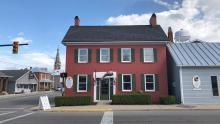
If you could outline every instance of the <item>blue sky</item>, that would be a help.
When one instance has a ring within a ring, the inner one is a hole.
[[[19,65],[34,66],[47,67],[51,69],[53,68],[53,60],[56,53],[56,49],[59,45],[61,54],[63,67],[64,67],[65,55],[65,47],[61,43],[62,40],[69,27],[69,26],[73,25],[74,16],[78,15],[81,21],[81,25],[108,25],[120,23],[120,17],[133,17],[132,14],[137,14],[138,19],[144,17],[146,20],[137,22],[143,24],[148,24],[148,16],[154,12],[158,13],[163,17],[164,13],[172,13],[172,10],[179,12],[182,9],[184,9],[184,5],[189,6],[188,4],[189,0],[182,0],[186,3],[183,5],[181,0],[0,0],[0,44],[6,44],[11,43],[13,39],[19,39],[23,42],[29,42],[30,45],[20,47],[19,54],[17,55],[11,55],[11,47],[0,48],[0,69],[10,68],[23,68]],[[135,24],[136,22],[132,20],[131,24]],[[108,21],[110,17],[112,17],[112,21]],[[122,23],[122,24],[126,24],[129,20]],[[163,19],[165,23],[166,18],[162,18]],[[30,59],[31,55],[33,58]],[[162,25],[164,23],[161,21]]]
[[[80,16],[81,21],[81,25],[106,25],[106,21],[109,17],[113,16],[126,15],[136,13],[140,14],[147,12],[157,12],[162,11],[168,8],[159,5],[152,0],[0,0],[0,16],[1,14],[0,23],[0,44],[6,44],[11,43],[13,39],[19,38],[23,38],[24,42],[29,42],[30,46],[24,46],[20,47],[18,55],[11,55],[11,47],[1,48],[0,53],[0,57],[1,54],[14,60],[12,63],[9,58],[7,62],[2,56],[1,61],[2,59],[1,66],[5,62],[10,68],[19,68],[19,64],[15,66],[16,63],[27,66],[31,66],[31,63],[19,63],[20,54],[43,53],[48,55],[49,57],[54,58],[56,49],[58,46],[60,47],[61,55],[65,55],[65,47],[61,43],[62,39],[69,27],[69,26],[73,24],[73,20],[76,15]],[[11,64],[9,63],[14,64],[12,67],[7,64]],[[5,67],[2,66],[0,69]]]

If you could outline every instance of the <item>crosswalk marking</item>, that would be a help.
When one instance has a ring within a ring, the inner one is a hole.
[[[0,116],[3,115],[12,114],[10,113],[15,113],[17,111],[8,111],[10,112],[1,113]]]
[[[101,124],[113,124],[113,112],[105,112],[103,115],[103,117],[101,121]]]
[[[0,121],[0,124],[6,123],[6,122],[14,120],[20,118],[31,115],[32,114],[34,114],[34,112],[30,112],[32,113],[29,113],[22,115],[11,118]]]
[[[19,109],[19,110],[22,109],[21,110],[26,108],[1,108],[0,109],[1,110],[8,110]]]

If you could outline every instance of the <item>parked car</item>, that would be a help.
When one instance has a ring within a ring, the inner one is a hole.
[[[57,87],[56,90],[57,91],[61,91],[62,88],[61,87]]]

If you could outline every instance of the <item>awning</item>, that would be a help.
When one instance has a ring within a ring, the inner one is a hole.
[[[96,78],[114,78],[115,79],[117,77],[116,72],[93,72],[93,79],[96,80]],[[112,76],[107,75],[110,73],[112,73]],[[106,75],[108,76],[105,76]]]

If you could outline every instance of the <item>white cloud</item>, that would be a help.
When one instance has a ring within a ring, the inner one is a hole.
[[[171,26],[174,32],[178,30],[184,28],[182,29],[188,30],[191,35],[192,39],[199,39],[207,41],[220,41],[220,11],[218,7],[220,6],[220,1],[218,0],[207,1],[205,0],[183,0],[181,7],[180,7],[176,9],[171,9],[171,7],[168,11],[164,11],[156,13],[157,14],[157,18],[158,24],[160,24],[166,33],[169,26]],[[149,24],[149,19],[152,13],[147,13],[143,14],[140,14],[122,15],[115,17],[109,17],[106,22],[107,24],[116,25],[136,25]],[[157,1],[161,6],[161,4],[168,5],[168,3],[160,3],[158,2],[162,0],[154,0]]]
[[[19,41],[19,43],[30,43],[33,41],[29,39],[28,39],[24,36],[24,32],[19,32],[16,37],[12,38],[11,41]],[[12,37],[7,37],[10,38]]]
[[[175,1],[171,4],[163,0],[154,0],[154,2],[160,5],[167,7],[169,9],[176,9],[180,8],[180,4],[176,1]]]
[[[24,32],[20,32],[19,31],[18,36],[24,36]]]
[[[19,41],[19,43],[31,43],[33,41],[29,39],[26,39],[26,38],[22,36],[19,36],[14,38],[10,41]]]
[[[50,54],[38,52],[29,53],[27,52],[28,53],[13,55],[14,54],[6,55],[1,55],[0,58],[0,70],[7,69],[18,69],[34,67],[44,67],[48,68],[49,71],[52,71],[53,69],[55,58],[50,56]],[[61,69],[64,70],[65,60],[65,56],[63,55],[61,55],[61,63],[62,65]],[[55,57],[56,54],[54,54]],[[55,53],[57,52],[53,52]]]

